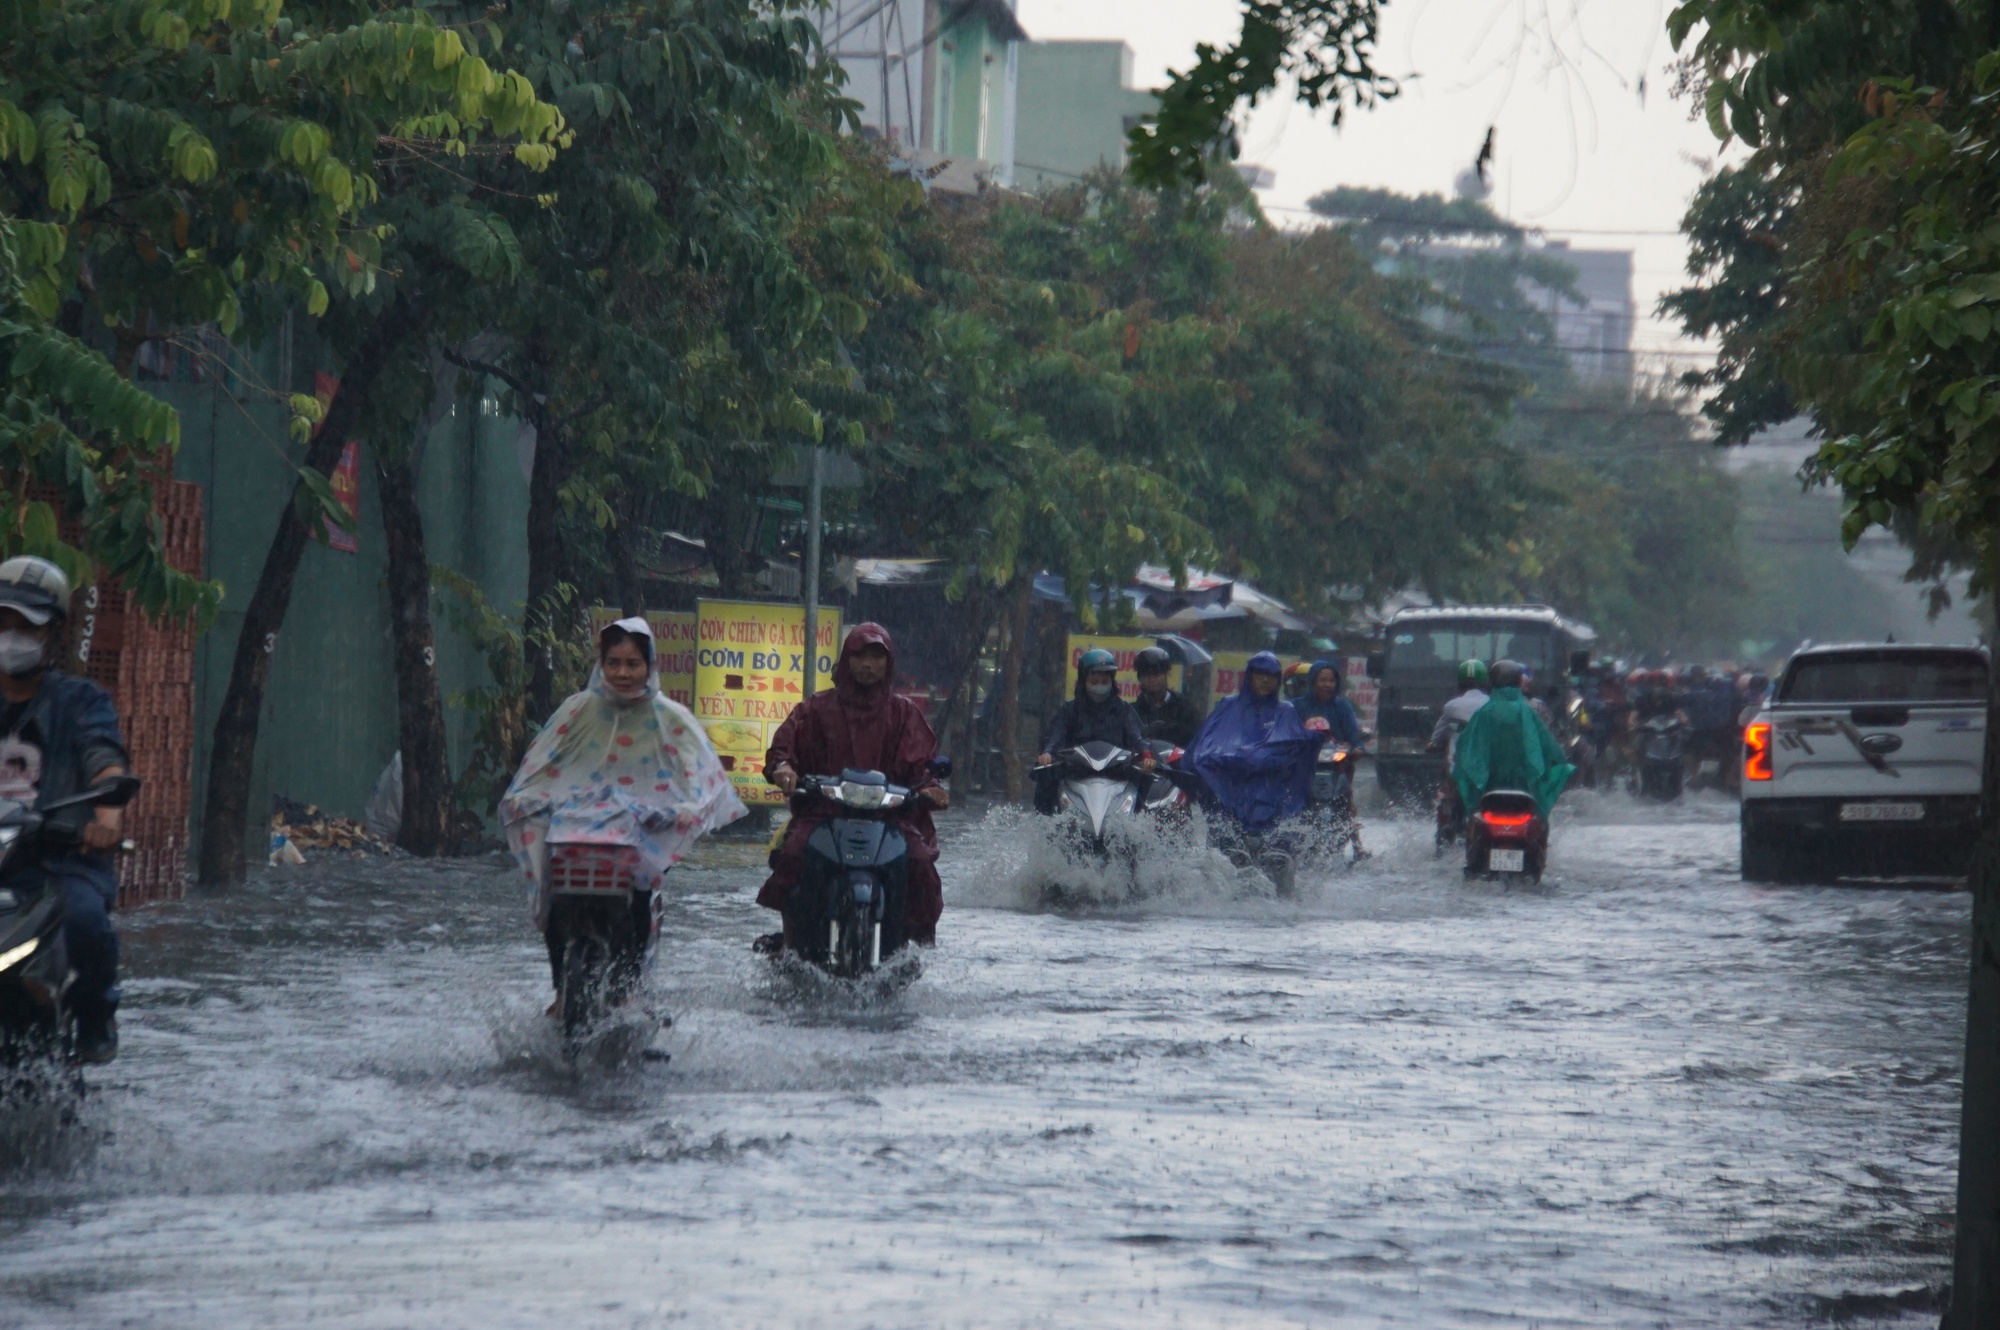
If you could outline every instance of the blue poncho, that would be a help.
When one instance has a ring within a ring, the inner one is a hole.
[[[1301,811],[1308,802],[1316,755],[1323,739],[1307,731],[1293,705],[1277,697],[1257,698],[1251,692],[1250,674],[1261,670],[1276,675],[1280,668],[1275,654],[1262,651],[1249,660],[1237,696],[1219,701],[1190,746],[1185,765],[1200,776],[1219,805],[1237,818],[1247,831],[1258,832]]]

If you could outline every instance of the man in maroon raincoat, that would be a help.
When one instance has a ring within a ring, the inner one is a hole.
[[[774,736],[765,758],[765,778],[790,796],[801,774],[836,775],[848,768],[879,771],[891,782],[917,792],[899,823],[908,844],[906,927],[910,941],[932,944],[942,908],[941,884],[936,867],[938,851],[931,809],[948,807],[949,793],[933,777],[928,765],[936,753],[936,739],[917,704],[890,691],[894,673],[893,642],[884,627],[868,621],[849,630],[833,675],[834,689],[816,694],[796,707]],[[771,873],[758,895],[758,904],[782,914],[802,873],[807,837],[830,813],[794,817],[773,860]]]

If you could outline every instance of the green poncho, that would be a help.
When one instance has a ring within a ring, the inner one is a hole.
[[[1521,790],[1534,796],[1543,816],[1547,816],[1574,770],[1546,725],[1516,687],[1494,688],[1490,700],[1477,712],[1458,737],[1453,774],[1466,810],[1472,812],[1484,794],[1501,789]]]

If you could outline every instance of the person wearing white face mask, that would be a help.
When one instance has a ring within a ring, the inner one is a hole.
[[[1107,650],[1092,647],[1079,655],[1074,696],[1057,711],[1044,734],[1041,753],[1036,760],[1037,767],[1051,766],[1056,751],[1100,740],[1141,755],[1141,767],[1150,772],[1156,759],[1145,745],[1139,716],[1135,708],[1118,695],[1116,684],[1116,658]],[[1056,812],[1057,784],[1051,779],[1037,779],[1035,799],[1036,810],[1046,814]]]
[[[69,581],[56,565],[42,558],[19,557],[0,562],[0,797],[36,807],[80,793],[129,769],[129,758],[113,699],[97,684],[49,667],[53,639],[66,617],[70,601]],[[0,877],[0,887],[40,889],[51,878],[60,885],[65,903],[65,943],[75,976],[69,1004],[76,1017],[75,1055],[82,1063],[108,1063],[117,1053],[118,938],[110,917],[118,886],[110,853],[120,844],[122,809],[99,807],[83,830],[79,852],[45,855]]]

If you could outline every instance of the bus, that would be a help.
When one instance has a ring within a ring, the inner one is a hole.
[[[1368,657],[1369,674],[1378,684],[1376,770],[1383,790],[1392,800],[1426,802],[1436,793],[1442,773],[1442,756],[1427,749],[1443,703],[1457,693],[1456,672],[1461,661],[1512,659],[1528,669],[1530,693],[1547,701],[1560,740],[1568,741],[1564,731],[1572,677],[1587,670],[1596,633],[1587,625],[1568,618],[1546,605],[1518,605],[1417,608],[1397,612],[1384,627],[1384,649]]]

